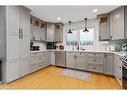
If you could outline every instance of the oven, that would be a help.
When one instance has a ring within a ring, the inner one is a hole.
[[[122,85],[124,89],[127,89],[127,56],[124,56],[120,58],[122,62]]]
[[[123,88],[127,89],[127,62],[124,62],[123,60],[122,65],[122,84]]]

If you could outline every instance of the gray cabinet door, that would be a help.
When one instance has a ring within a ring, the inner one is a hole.
[[[114,58],[113,54],[106,54],[105,59],[106,57],[106,61],[105,62],[107,63],[104,63],[104,73],[109,75],[113,75],[114,73]]]
[[[76,65],[75,58],[75,54],[73,53],[68,53],[70,52],[66,53],[66,67],[73,68],[75,68],[75,63]]]
[[[124,7],[121,7],[117,9],[112,12],[112,32],[111,30],[112,34],[112,40],[123,39],[124,39]]]
[[[7,32],[12,32],[18,34],[19,32],[19,28],[20,22],[19,24],[20,20],[20,10],[19,12],[20,8],[16,6],[7,6],[6,9],[6,13],[7,21],[6,19],[7,26],[6,30],[7,28]]]
[[[21,77],[26,75],[30,73],[30,58],[22,58],[21,63]]]
[[[20,78],[20,59],[12,59],[14,60],[7,61],[7,66],[6,64],[7,68],[7,80],[6,81],[7,83],[17,79]]]
[[[47,42],[53,42],[54,40],[54,24],[50,23],[47,23]]]
[[[86,70],[86,65],[87,67],[86,61],[86,57],[84,53],[77,53],[76,66],[75,68],[79,69]]]
[[[110,38],[110,33],[109,29],[110,31],[109,24],[109,14],[103,14],[105,15],[100,15],[99,18],[99,40],[104,41],[111,39]]]

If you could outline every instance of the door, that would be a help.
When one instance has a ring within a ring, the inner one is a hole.
[[[20,51],[21,63],[21,76],[22,76],[26,75],[30,73],[30,16],[29,11],[25,10],[27,9],[21,8],[20,11],[20,22],[21,36],[20,43],[21,47]]]
[[[84,53],[77,53],[76,68],[79,69],[86,70],[86,66],[87,66],[86,62],[86,58]]]
[[[8,6],[6,7],[6,11],[7,21],[6,19],[7,27],[7,32],[12,32],[18,34],[19,32],[19,24],[20,16],[19,7],[15,6]]]
[[[104,68],[105,68],[105,74],[112,75],[114,74],[114,67],[113,54],[106,54],[106,64]]]
[[[22,58],[21,63],[21,77],[26,75],[30,73],[30,58]]]
[[[67,54],[66,57],[66,67],[73,68],[75,68],[75,63],[76,65],[75,60],[75,54],[73,53],[67,52],[69,53],[65,53]]]
[[[21,58],[24,57],[30,57],[30,15],[28,11],[22,8],[21,7],[20,14],[20,21],[21,35]]]
[[[18,34],[11,32],[7,32],[6,36],[7,34],[7,60],[10,60],[20,58],[20,43],[19,34]]]
[[[20,78],[20,59],[16,59],[8,61],[7,62],[7,83],[17,79]]]
[[[109,15],[107,14],[100,16],[99,30],[99,40],[104,41],[105,40],[109,40],[110,36],[109,27]]]
[[[112,28],[113,26],[112,31],[112,39],[115,40],[120,39],[124,39],[124,7],[121,7],[112,12]]]
[[[53,42],[54,40],[54,24],[50,23],[47,23],[47,42]]]
[[[20,16],[19,11],[19,7],[15,6],[7,6],[6,9],[6,13],[7,19],[6,17],[7,21],[6,19],[7,26],[6,24],[7,29],[6,27],[7,31],[6,29],[7,33],[6,34],[7,38],[6,36],[7,46],[7,60],[12,60],[13,59],[20,58],[20,46],[19,31],[19,20]]]

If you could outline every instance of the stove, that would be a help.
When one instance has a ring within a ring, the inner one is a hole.
[[[123,56],[119,59],[122,61],[122,85],[124,89],[127,89],[127,56]]]

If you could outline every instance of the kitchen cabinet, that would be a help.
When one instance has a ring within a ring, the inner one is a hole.
[[[76,65],[75,59],[76,55],[75,57],[75,53],[71,52],[67,52],[66,55],[66,67],[71,68],[75,68],[75,63]]]
[[[76,55],[77,61],[76,59],[76,63],[75,66],[76,64],[76,69],[86,70],[87,68],[86,58],[86,54],[84,53],[77,53]]]
[[[106,41],[110,40],[110,14],[103,14],[98,16],[99,20],[99,40],[102,41]]]
[[[51,52],[51,65],[55,65],[55,53],[53,52]]]
[[[86,58],[84,57],[86,57],[85,54],[86,53],[80,53],[76,52],[78,53],[71,52],[67,52],[66,55],[66,67],[77,69],[86,70],[87,68]]]
[[[43,21],[33,16],[31,16],[31,22],[30,20],[31,24],[31,29],[30,27],[31,35],[31,40],[40,41],[45,41],[46,37],[45,38],[46,34],[45,31],[46,33],[46,23]]]
[[[50,58],[50,52],[42,52],[38,53],[32,53],[31,56],[31,72],[34,72],[45,67],[49,66],[50,64],[50,60],[51,56]]]
[[[55,29],[54,32],[54,41],[63,41],[63,24],[59,23],[58,24],[54,24]]]
[[[54,42],[54,24],[52,23],[47,23],[47,32],[46,30],[47,36],[47,42]]]
[[[115,54],[114,57],[114,75],[120,85],[122,86],[122,61],[120,59],[121,56]]]
[[[30,62],[25,60],[26,58],[29,59],[30,57],[30,26],[30,13],[29,15],[30,10],[24,7],[16,6],[7,6],[5,7],[6,15],[6,24],[5,24],[7,28],[6,29],[6,39],[7,53],[6,51],[7,59],[6,57],[7,63],[6,61],[7,67],[7,76],[8,76],[6,80],[8,81],[6,82],[10,82],[23,76],[29,73],[30,73]],[[12,61],[15,60],[16,60],[19,59],[18,61]],[[17,64],[15,63],[17,62]],[[18,67],[18,71],[17,69]],[[10,73],[10,77],[9,75]]]
[[[102,53],[98,53],[94,52],[96,53],[87,53],[87,67],[89,71],[100,72],[98,73],[103,73],[104,68],[103,64],[104,66],[104,54]]]
[[[127,39],[127,30],[126,26],[127,22],[127,7],[126,6],[122,6],[114,10],[110,13],[110,28],[111,36],[112,40]]]
[[[105,58],[104,67],[104,74],[110,75],[114,75],[114,55],[112,54],[105,54]]]
[[[6,81],[7,83],[17,79],[20,78],[20,59],[12,59],[14,60],[7,61],[7,63],[6,67],[7,71],[6,70],[7,73],[6,78],[7,76]]]
[[[47,32],[46,30],[47,36],[47,42],[56,42],[63,41],[63,24],[61,23],[49,23],[48,21],[47,26]]]

